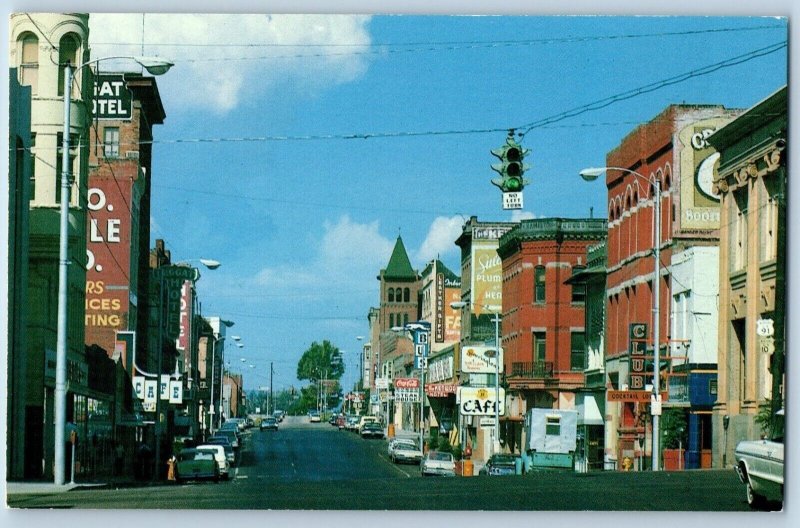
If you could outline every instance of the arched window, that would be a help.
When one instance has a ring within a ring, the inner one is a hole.
[[[388,291],[388,302],[392,303],[393,301],[394,303],[394,290],[393,288],[389,288]]]
[[[38,39],[36,35],[32,33],[25,33],[20,37],[21,59],[19,66],[19,80],[20,84],[31,87],[32,94],[37,94],[38,84],[39,51],[38,44]]]
[[[79,65],[78,54],[78,50],[80,46],[80,41],[78,37],[73,34],[66,34],[61,39],[59,43],[59,73],[58,96],[64,96],[64,86],[65,64],[68,62],[73,68],[74,74],[74,67]],[[72,91],[75,92],[75,86],[73,83]]]
[[[406,303],[410,301],[410,290],[409,288],[405,288],[403,294],[403,301],[406,302]]]

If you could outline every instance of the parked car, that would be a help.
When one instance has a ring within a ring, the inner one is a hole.
[[[309,421],[312,423],[318,423],[321,421],[320,414],[318,411],[310,411],[309,414]]]
[[[423,458],[423,453],[416,442],[414,440],[406,439],[401,439],[393,443],[393,446],[390,455],[392,462],[397,463],[405,462],[410,463],[420,463]]]
[[[369,422],[364,424],[360,431],[361,437],[365,439],[368,438],[376,438],[383,439],[385,435],[382,426],[377,422]]]
[[[747,440],[739,442],[735,448],[736,472],[741,482],[746,485],[746,498],[749,505],[753,508],[766,508],[768,501],[783,502],[784,468],[784,449],[783,434],[770,439],[754,440]],[[782,410],[777,413],[782,416]]]
[[[235,462],[235,452],[232,445],[227,437],[217,436],[212,436],[206,440],[205,444],[214,445],[218,445],[222,446],[225,452],[226,457],[229,463],[232,464]]]
[[[223,445],[215,444],[204,444],[197,446],[197,449],[214,451],[216,461],[218,465],[220,476],[226,480],[230,479],[230,462],[227,457],[225,449]]]
[[[238,449],[241,445],[240,436],[238,430],[226,429],[221,428],[215,432],[215,436],[220,436],[228,438],[229,441],[234,450]]]
[[[351,415],[346,418],[345,428],[350,431],[357,431],[360,419],[360,417],[356,415]]]
[[[455,476],[455,461],[452,454],[440,451],[429,451],[423,458],[420,464],[420,471],[422,476],[438,475],[443,476]]]
[[[210,479],[218,481],[220,477],[219,467],[215,457],[215,451],[209,449],[189,448],[181,451],[177,456],[176,470],[175,477],[177,482],[196,479]]]
[[[285,411],[281,410],[274,410],[273,415],[279,423],[283,421],[285,417]]]
[[[378,417],[369,415],[364,416],[360,416],[358,424],[357,429],[360,433],[365,425],[365,424],[370,423],[379,423]]]
[[[336,424],[339,430],[341,430],[345,428],[346,422],[346,418],[344,415],[340,414],[337,418]]]
[[[275,417],[268,416],[261,421],[260,430],[264,431],[265,430],[269,430],[278,431],[278,423]]]
[[[515,464],[516,460],[516,456],[505,454],[493,454],[486,463],[483,468],[479,471],[479,475],[497,476],[508,475],[514,475],[516,472],[516,468]]]

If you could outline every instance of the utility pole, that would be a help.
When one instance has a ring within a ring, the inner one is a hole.
[[[270,386],[269,401],[268,410],[269,414],[274,414],[273,386],[273,372],[274,374],[273,366],[273,362],[270,362]]]

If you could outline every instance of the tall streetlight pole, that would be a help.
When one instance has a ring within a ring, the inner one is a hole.
[[[661,235],[661,188],[660,183],[656,177],[649,178],[635,171],[621,167],[603,167],[599,168],[588,168],[579,172],[584,181],[593,181],[602,174],[610,170],[615,170],[630,174],[647,182],[653,186],[655,194],[654,215],[654,274],[653,285],[654,305],[652,310],[654,322],[652,326],[653,344],[653,392],[651,398],[652,430],[652,471],[658,471],[660,454],[659,421],[661,410],[660,392],[659,388],[660,380],[660,257]]]
[[[68,61],[65,65],[64,86],[64,120],[62,146],[62,161],[59,248],[59,277],[57,323],[56,366],[54,401],[54,484],[65,485],[65,451],[66,403],[67,345],[68,310],[68,285],[69,247],[68,232],[69,228],[70,178],[71,169],[69,152],[71,125],[71,91],[75,73],[82,68],[105,60],[120,59],[134,60],[142,66],[152,75],[163,75],[174,65],[170,62],[155,58],[124,56],[114,56],[91,60],[73,67]]]

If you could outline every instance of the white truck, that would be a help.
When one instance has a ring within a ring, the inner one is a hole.
[[[526,417],[526,435],[527,441],[526,450],[532,468],[559,468],[572,469],[574,465],[574,458],[577,442],[577,426],[578,414],[577,410],[568,410],[535,408],[529,410]]]

